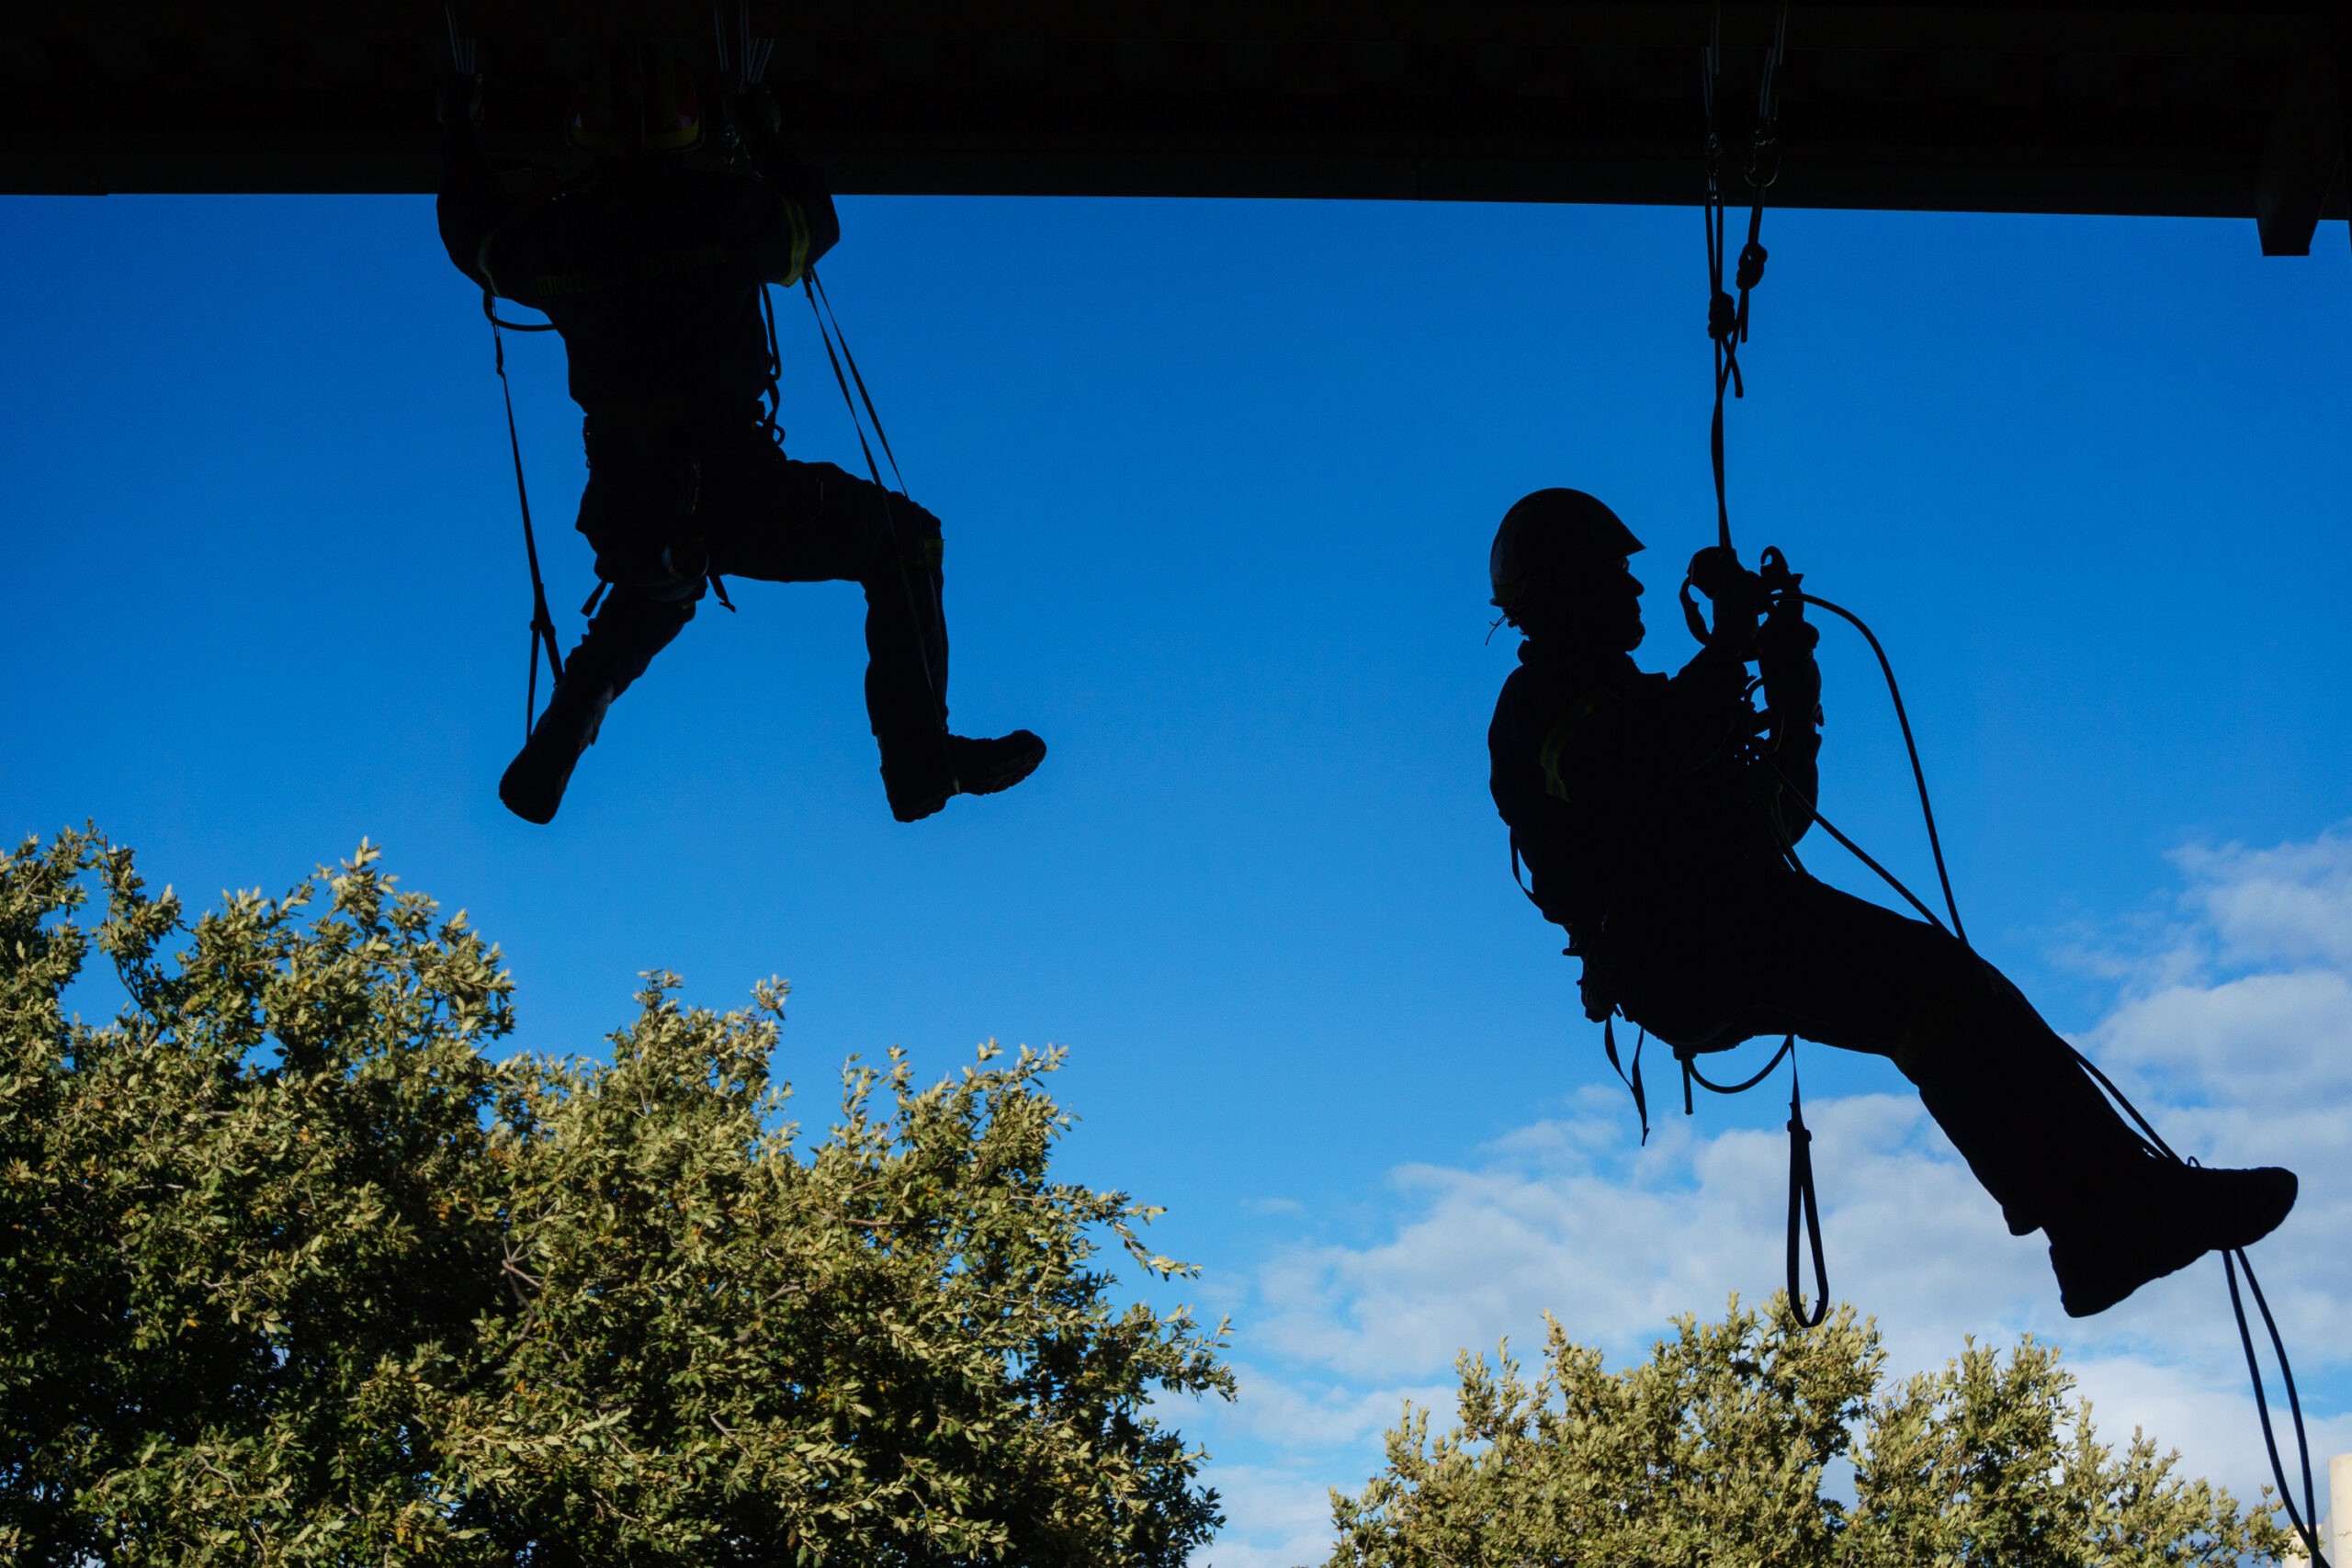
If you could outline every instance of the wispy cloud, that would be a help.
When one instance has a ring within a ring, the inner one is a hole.
[[[1378,1463],[1377,1438],[1407,1396],[1451,1415],[1450,1365],[1459,1349],[1534,1337],[1548,1309],[1577,1337],[1630,1358],[1681,1311],[1714,1312],[1735,1287],[1752,1299],[1781,1282],[1786,1146],[1778,1133],[1702,1134],[1669,1117],[1644,1150],[1628,1148],[1617,1103],[1595,1089],[1561,1117],[1525,1125],[1463,1166],[1406,1165],[1390,1173],[1385,1229],[1362,1246],[1303,1241],[1267,1258],[1238,1312],[1244,1388],[1216,1446],[1253,1462],[1218,1470],[1233,1525],[1204,1561],[1231,1568],[1316,1562],[1326,1550],[1324,1488],[1356,1488]],[[2352,1292],[2352,837],[2334,832],[2298,845],[2185,849],[2173,858],[2185,884],[2158,935],[2093,953],[2118,989],[2111,1009],[2082,1043],[2123,1080],[2175,1144],[2214,1163],[2285,1163],[2304,1179],[2301,1204],[2278,1240],[2259,1251],[2266,1285],[2296,1354],[2318,1455],[2352,1446],[2346,1302]],[[2268,1473],[2218,1269],[2208,1264],[2152,1285],[2099,1319],[2064,1319],[2039,1239],[2018,1241],[1915,1100],[1866,1094],[1809,1104],[1838,1293],[1878,1317],[1896,1371],[1939,1366],[1969,1334],[1997,1342],[2029,1329],[2063,1346],[2111,1436],[2143,1427],[2196,1469],[2250,1495]]]

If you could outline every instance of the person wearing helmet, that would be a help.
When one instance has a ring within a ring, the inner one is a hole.
[[[586,178],[555,194],[510,195],[492,174],[481,135],[481,78],[458,78],[440,100],[446,148],[437,220],[450,260],[486,293],[545,312],[566,344],[571,394],[582,408],[589,474],[576,525],[595,548],[601,604],[499,791],[508,807],[533,823],[552,820],[580,755],[596,738],[607,708],[692,618],[705,592],[729,575],[773,581],[857,581],[866,592],[866,699],[892,814],[908,822],[937,812],[954,794],[993,794],[1023,780],[1044,757],[1044,742],[1024,729],[999,739],[967,739],[946,732],[947,641],[943,614],[940,520],[907,498],[830,465],[786,458],[772,410],[775,369],[762,309],[766,286],[796,284],[840,236],[827,189],[784,143],[775,100],[756,85],[736,87],[719,104],[729,136],[708,137],[694,73],[675,51],[655,43],[620,42],[598,50],[571,111],[568,139],[595,160]]]
[[[1608,506],[1583,491],[1552,488],[1525,496],[1506,513],[1489,554],[1494,604],[1524,637],[1488,731],[1492,793],[1539,908],[1569,934],[1587,1015],[1597,1022],[1620,1013],[1687,1057],[1781,1032],[1892,1059],[2002,1210],[2012,1235],[2042,1231],[2068,1314],[2093,1314],[2211,1250],[2247,1245],[2275,1227],[2293,1204],[2297,1180],[2288,1170],[2193,1168],[2154,1156],[2117,1113],[2065,1044],[2005,976],[1941,929],[1831,888],[1803,872],[1790,852],[1812,823],[1820,726],[1820,678],[1794,573],[1767,583],[1720,548],[1698,552],[1689,581],[1712,602],[1715,620],[1698,654],[1675,676],[1641,671],[1631,656],[1644,639],[1640,583],[1630,565],[1644,547]],[[1751,662],[1761,679],[1762,712],[1749,698]]]

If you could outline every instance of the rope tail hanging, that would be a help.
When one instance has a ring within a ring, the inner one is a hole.
[[[1693,1085],[1717,1094],[1736,1095],[1756,1088],[1787,1059],[1791,1073],[1791,1101],[1786,1128],[1791,1139],[1785,1257],[1787,1295],[1791,1311],[1803,1327],[1814,1328],[1825,1322],[1830,1298],[1826,1277],[1825,1251],[1810,1145],[1812,1134],[1804,1121],[1793,1032],[1789,1034],[1762,1067],[1736,1084],[1720,1084],[1707,1077],[1696,1066],[1696,1053],[1676,1051],[1682,1076],[1685,1116],[1694,1113]],[[1801,1243],[1809,1245],[1815,1284],[1813,1305],[1808,1310],[1803,1287]]]

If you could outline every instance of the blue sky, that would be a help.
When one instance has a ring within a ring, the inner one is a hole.
[[[1323,1485],[1360,1483],[1404,1392],[1442,1390],[1454,1348],[1533,1336],[1544,1307],[1617,1353],[1777,1280],[1780,1099],[1714,1101],[1638,1150],[1559,944],[1511,886],[1485,780],[1484,725],[1511,648],[1487,636],[1485,545],[1509,502],[1545,483],[1599,492],[1648,541],[1652,666],[1686,657],[1670,588],[1711,528],[1702,237],[1695,210],[1418,205],[848,198],[828,278],[919,497],[945,519],[957,728],[1038,729],[1054,750],[1034,781],[908,828],[888,817],[860,704],[856,591],[748,584],[701,617],[616,709],[552,829],[507,817],[493,785],[521,733],[526,588],[487,330],[417,198],[0,201],[0,502],[12,613],[0,623],[0,829],[13,837],[92,818],[187,895],[285,884],[370,837],[407,884],[466,908],[507,953],[528,1047],[594,1050],[645,968],[679,970],[694,999],[729,1006],[771,972],[796,987],[781,1066],[820,1104],[842,1057],[897,1043],[944,1072],[982,1039],[1069,1045],[1069,1172],[1169,1206],[1156,1241],[1205,1269],[1187,1297],[1233,1316],[1247,1392],[1232,1410],[1175,1413],[1215,1450],[1236,1523],[1207,1561],[1254,1568],[1313,1552]],[[2334,1447],[2352,1449],[2352,1187],[2338,1124],[2352,1044],[2339,995],[2352,972],[2352,699],[2343,684],[2352,262],[2334,223],[2304,261],[2260,258],[2250,223],[1780,212],[1732,428],[1735,526],[1878,626],[1905,680],[1972,935],[2213,1158],[2301,1161],[2305,1204],[2263,1252]],[[2241,1484],[2261,1469],[2215,1274],[2165,1283],[2090,1326],[2063,1320],[2036,1248],[2008,1240],[1883,1063],[1806,1055],[1835,1282],[1917,1364],[2032,1325],[2078,1355],[2107,1427],[2139,1422]],[[1824,809],[1922,886],[1929,873],[1886,699],[1857,638],[1827,630]],[[571,520],[582,468],[557,346],[509,343],[543,549],[567,641],[592,579]],[[856,450],[801,304],[781,300],[790,450],[851,464]],[[1859,888],[1826,843],[1812,863]]]

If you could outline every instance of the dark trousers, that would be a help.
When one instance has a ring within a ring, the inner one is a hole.
[[[788,460],[761,426],[748,419],[650,429],[613,429],[591,418],[585,434],[590,473],[576,525],[595,547],[598,574],[609,588],[566,672],[624,691],[693,617],[712,575],[773,581],[855,581],[866,594],[866,702],[887,775],[909,779],[943,767],[948,649],[942,607],[943,547],[940,521],[922,507],[831,465]]]
[[[1923,1102],[2002,1207],[2014,1234],[2094,1214],[2149,1169],[2144,1150],[2061,1039],[2010,981],[1952,936],[1785,868],[1755,867],[1701,877],[1659,876],[1613,906],[1600,952],[1612,992],[1628,1017],[1681,1052],[1722,1051],[1755,1036],[1786,1034],[1890,1058],[1919,1089]]]

